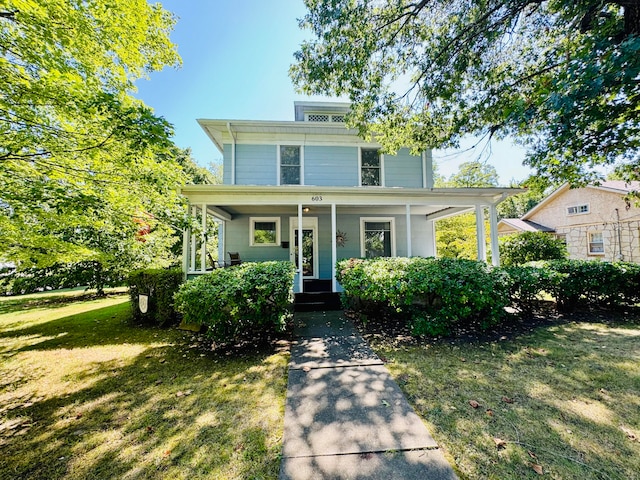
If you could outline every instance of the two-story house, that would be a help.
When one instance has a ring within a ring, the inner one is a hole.
[[[526,231],[543,231],[561,238],[566,244],[570,259],[596,259],[610,261],[620,260],[640,263],[640,208],[631,201],[626,201],[624,197],[632,191],[640,191],[640,182],[606,181],[601,184],[572,189],[566,184],[554,191],[519,219],[507,218],[500,220],[498,227],[499,236]]]
[[[238,252],[243,261],[290,260],[297,265],[296,292],[303,292],[315,279],[315,289],[322,280],[327,291],[339,291],[335,273],[336,261],[343,258],[389,256],[436,256],[434,220],[472,210],[476,211],[479,259],[487,260],[483,217],[487,208],[491,222],[492,263],[498,264],[496,205],[507,196],[521,191],[507,188],[433,188],[432,152],[425,151],[415,155],[405,148],[393,155],[382,154],[378,143],[362,141],[356,130],[345,128],[344,119],[350,105],[342,103],[295,102],[295,121],[197,120],[223,156],[223,185],[186,185],[181,192],[188,198],[192,214],[202,222],[204,232],[212,217],[219,226],[219,259],[229,258],[227,252]],[[204,273],[210,266],[205,235],[184,232],[183,268],[188,276]]]

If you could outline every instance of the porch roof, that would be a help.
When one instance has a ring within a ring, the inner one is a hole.
[[[263,209],[275,206],[293,206],[302,205],[317,209],[327,208],[332,204],[355,211],[373,207],[382,213],[381,208],[390,213],[396,209],[399,213],[404,212],[405,205],[411,205],[413,213],[427,215],[430,220],[455,215],[479,205],[495,205],[509,196],[522,193],[524,189],[500,187],[484,188],[435,188],[431,189],[391,187],[342,187],[308,186],[203,185],[186,185],[181,188],[181,193],[186,196],[193,205],[206,204],[216,216],[231,218],[236,214],[256,212],[256,208]]]

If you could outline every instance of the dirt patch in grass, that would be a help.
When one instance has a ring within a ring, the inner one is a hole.
[[[640,325],[637,313],[583,312],[563,317],[548,310],[528,319],[514,321],[505,328],[479,334],[465,331],[462,338],[412,339],[400,321],[386,329],[384,323],[369,323],[363,332],[376,352],[384,358],[390,371],[456,467],[461,478],[523,479],[541,477],[564,479],[639,479],[640,475]]]
[[[279,350],[274,342],[243,349],[214,352],[203,347],[209,344],[188,332],[137,327],[129,324],[130,307],[127,297],[121,295],[100,299],[56,303],[54,308],[46,303],[16,305],[14,298],[12,308],[0,315],[0,478],[55,479],[115,478],[124,479],[221,479],[276,478],[279,469],[288,353],[286,347]]]

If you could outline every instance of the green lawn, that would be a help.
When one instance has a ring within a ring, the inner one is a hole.
[[[545,478],[566,479],[640,479],[640,326],[636,320],[613,323],[569,323],[553,326],[542,326],[513,340],[462,342],[407,342],[372,334],[370,340],[376,352],[390,360],[388,367],[418,412],[425,420],[463,479],[517,479],[540,478],[539,470]]]
[[[192,334],[174,330],[133,327],[127,323],[130,308],[127,296],[115,293],[104,299],[68,298],[81,294],[74,290],[63,295],[50,294],[0,299],[0,479],[219,479],[276,478],[279,468],[288,354],[270,349],[226,355],[207,352],[198,347]]]

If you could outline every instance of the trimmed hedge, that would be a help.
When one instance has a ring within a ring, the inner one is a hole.
[[[208,326],[208,333],[215,341],[224,342],[249,334],[264,334],[283,331],[292,315],[293,308],[293,286],[295,267],[291,262],[280,262],[273,261],[257,263],[248,262],[231,268],[218,269],[183,284],[175,295],[176,309],[183,314],[186,323]]]
[[[337,277],[345,292],[347,302],[360,311],[374,310],[383,306],[409,316],[413,334],[446,335],[452,334],[457,327],[474,327],[485,329],[500,322],[504,316],[509,301],[507,275],[502,271],[494,271],[483,262],[461,259],[439,258],[377,258],[373,259],[350,259],[337,262]]]
[[[616,308],[636,305],[640,303],[640,265],[622,262],[608,262],[577,260],[550,260],[552,261],[533,262],[528,265],[502,268],[509,277],[510,296],[513,303],[520,311],[529,312],[533,307],[535,299],[540,297],[545,291],[555,299],[558,311],[570,312],[579,307],[601,307]]]
[[[134,321],[140,323],[150,323],[162,326],[176,324],[180,318],[174,306],[174,295],[183,282],[184,275],[181,269],[177,268],[170,269],[150,269],[134,271],[128,276],[128,283],[132,307],[132,316]],[[142,313],[139,308],[139,295],[149,295],[147,313]]]

